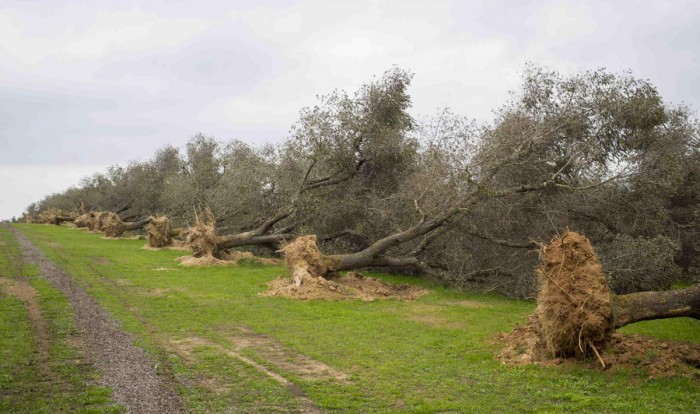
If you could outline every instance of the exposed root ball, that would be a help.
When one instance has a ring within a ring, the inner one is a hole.
[[[172,244],[171,227],[169,219],[165,216],[160,216],[156,217],[152,217],[149,224],[145,228],[147,234],[149,246],[152,247],[164,247]]]
[[[112,212],[104,212],[101,216],[101,228],[104,232],[107,237],[117,237],[124,233],[126,226],[117,214]]]
[[[34,220],[31,215],[25,214],[23,214],[22,222],[23,221],[25,223],[33,223],[34,221]]]
[[[54,224],[52,225],[58,224],[57,218],[63,216],[67,216],[70,214],[64,211],[54,208],[49,209],[49,210],[39,213],[37,219],[38,223],[49,224]]]
[[[77,227],[82,228],[89,227],[92,220],[94,220],[93,216],[91,214],[93,213],[86,213],[79,216],[75,219],[74,223]]]
[[[93,230],[99,232],[103,232],[105,227],[106,221],[110,219],[110,215],[115,213],[104,211],[96,213],[96,218]]]
[[[563,236],[555,240],[548,246],[544,246],[541,251],[542,264],[537,271],[541,279],[541,287],[537,300],[538,304],[536,314],[539,334],[550,354],[555,357],[587,356],[595,353],[606,346],[614,330],[610,293],[602,268],[588,239],[584,236],[574,232],[566,232]]]
[[[299,237],[284,246],[280,251],[284,255],[285,263],[289,270],[291,278],[298,287],[306,281],[315,278],[323,278],[329,271],[323,260],[317,245],[317,239],[315,235],[308,235]]]
[[[202,257],[206,256],[217,257],[218,253],[215,222],[214,215],[208,207],[205,211],[205,218],[203,219],[196,217],[195,225],[187,230],[186,242],[191,248],[194,257]]]
[[[100,222],[100,218],[102,214],[102,212],[90,212],[89,215],[88,226],[87,226],[90,231],[92,231],[96,232],[101,231]]]

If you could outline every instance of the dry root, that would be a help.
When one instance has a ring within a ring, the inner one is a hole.
[[[100,223],[101,229],[107,237],[118,237],[126,231],[126,227],[124,223],[116,213],[110,212],[103,212],[100,218]]]
[[[265,296],[283,296],[298,299],[327,299],[331,300],[356,299],[367,301],[392,298],[402,300],[412,300],[425,294],[427,290],[418,287],[406,285],[393,285],[374,278],[369,278],[355,272],[349,272],[345,277],[341,277],[333,271],[331,262],[319,252],[316,235],[300,236],[284,246],[280,251],[284,256],[284,260],[290,274],[290,278],[282,277],[271,282]]]
[[[289,270],[290,275],[296,286],[300,286],[306,281],[316,278],[324,278],[329,271],[323,260],[317,245],[317,239],[315,235],[308,235],[299,237],[284,246],[280,251],[284,256],[285,263]]]
[[[191,248],[194,257],[204,257],[208,256],[216,258],[218,254],[217,240],[216,235],[215,219],[213,214],[208,207],[204,213],[205,217],[201,220],[199,216],[196,216],[195,225],[187,230],[186,242]]]
[[[50,210],[39,213],[37,217],[37,222],[45,224],[54,224],[52,225],[60,224],[57,217],[64,217],[71,216],[71,213],[55,208],[48,209]]]
[[[91,214],[93,213],[87,213],[79,215],[75,220],[74,223],[76,227],[83,228],[89,228],[91,224],[91,223],[94,219],[94,218]]]
[[[159,248],[172,245],[171,229],[170,220],[165,216],[160,216],[158,217],[152,217],[149,224],[145,228],[147,234],[149,246]]]
[[[589,241],[585,236],[572,232],[566,232],[563,236],[555,240],[548,246],[544,246],[541,252],[542,264],[537,271],[541,279],[541,288],[537,298],[538,306],[536,312],[540,335],[551,355],[555,357],[587,356],[606,346],[614,330],[614,324],[610,293],[602,268]]]
[[[550,245],[543,247],[541,253],[542,265],[536,270],[541,279],[541,288],[537,298],[538,305],[525,326],[520,326],[498,340],[505,345],[498,358],[504,362],[514,364],[536,363],[541,364],[562,364],[565,358],[574,357],[581,359],[587,358],[602,367],[633,365],[649,359],[648,354],[662,355],[663,362],[657,363],[649,361],[643,364],[651,375],[663,376],[681,374],[696,370],[688,365],[688,358],[684,359],[683,354],[694,355],[692,365],[700,359],[700,345],[665,342],[650,338],[642,338],[615,333],[611,297],[601,266],[587,238],[574,232],[566,232],[563,236],[552,241]]]
[[[536,270],[540,277],[541,285],[537,300],[538,305],[534,313],[530,316],[527,326],[515,329],[511,334],[508,344],[517,348],[520,362],[532,362],[556,358],[597,356],[601,365],[605,366],[599,351],[605,349],[614,331],[614,323],[609,289],[600,264],[588,239],[584,236],[574,232],[567,232],[541,249],[541,266]],[[511,359],[513,349],[505,349],[503,355],[505,360]]]

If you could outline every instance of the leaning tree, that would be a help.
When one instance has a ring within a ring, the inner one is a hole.
[[[269,175],[263,175],[266,179],[252,190],[257,191],[256,203],[262,202],[261,210],[270,212],[267,217],[258,217],[259,222],[247,230],[232,234],[217,235],[216,221],[210,211],[199,216],[195,226],[189,229],[187,238],[195,256],[211,254],[215,256],[222,250],[233,247],[259,245],[277,248],[281,242],[289,240],[295,236],[294,229],[312,222],[320,222],[317,210],[308,207],[321,204],[317,201],[328,195],[324,190],[348,191],[349,185],[361,183],[376,188],[397,187],[402,169],[410,166],[416,145],[407,134],[413,127],[414,122],[407,112],[411,104],[407,90],[412,76],[404,71],[396,69],[386,72],[383,77],[362,87],[353,97],[339,91],[322,98],[321,105],[303,110],[299,122],[295,125],[293,137],[275,153],[266,155]],[[350,230],[329,232],[328,239],[349,234]],[[240,163],[231,167],[229,175],[242,171]]]
[[[377,238],[363,249],[348,253],[332,255],[327,260],[329,272],[367,267],[412,267],[424,269],[431,267],[430,246],[437,241],[444,246],[455,229],[464,229],[481,240],[511,247],[532,247],[526,237],[514,242],[482,231],[489,226],[484,220],[483,207],[500,203],[526,205],[537,199],[581,192],[603,187],[639,173],[635,158],[659,137],[658,131],[664,129],[667,118],[664,106],[654,87],[627,74],[615,75],[602,71],[587,72],[567,78],[532,67],[526,74],[524,85],[519,97],[502,109],[494,125],[480,128],[467,125],[456,129],[443,127],[439,139],[418,151],[420,161],[401,184],[396,196],[375,201],[376,206],[383,204],[394,229]],[[396,209],[397,200],[412,206],[415,212],[412,219],[404,210]],[[470,245],[454,247],[468,253]]]

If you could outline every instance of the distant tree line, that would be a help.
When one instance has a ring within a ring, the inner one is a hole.
[[[35,216],[50,209],[123,211],[124,220],[166,214],[177,228],[193,224],[196,211],[210,207],[219,233],[238,235],[254,230],[262,236],[281,235],[242,247],[275,250],[287,235],[316,234],[322,251],[348,261],[347,267],[371,267],[428,274],[453,287],[480,285],[513,296],[528,297],[536,288],[532,270],[537,261],[536,242],[547,241],[566,228],[587,234],[600,256],[612,289],[618,293],[663,289],[680,280],[697,281],[700,258],[700,137],[697,120],[690,108],[665,103],[654,86],[627,73],[613,74],[601,69],[566,76],[535,66],[525,68],[521,86],[487,124],[482,125],[444,109],[428,118],[414,119],[409,115],[411,73],[395,68],[350,94],[339,90],[321,98],[316,106],[303,109],[287,140],[281,144],[255,147],[240,141],[221,142],[205,135],[194,136],[182,150],[169,145],[157,151],[150,160],[115,166],[84,179],[79,185],[28,206],[26,215]]]

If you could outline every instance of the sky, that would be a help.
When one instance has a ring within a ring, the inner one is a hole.
[[[508,99],[508,91],[516,89],[526,63],[531,62],[567,74],[604,67],[616,73],[627,69],[656,85],[666,102],[700,107],[700,1],[527,1],[521,0],[327,1],[124,1],[0,0],[0,219],[18,216],[30,203],[79,183],[79,179],[112,165],[150,158],[155,150],[166,145],[183,146],[188,139],[200,132],[222,140],[236,139],[252,144],[283,142],[303,107],[315,105],[317,97],[337,89],[352,91],[396,65],[414,73],[411,93],[413,116],[432,115],[442,108],[485,122]]]

